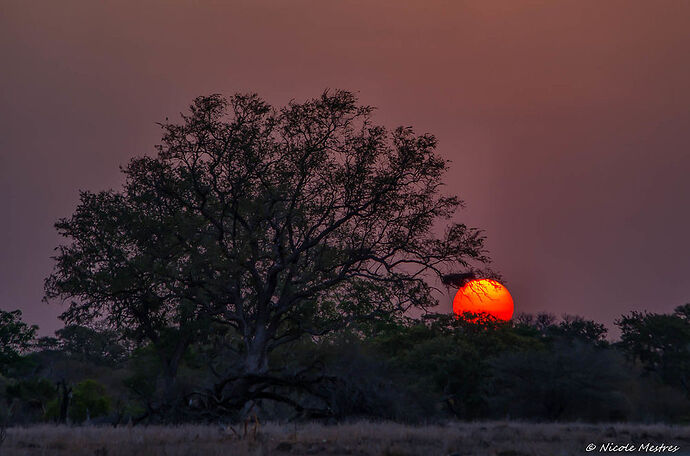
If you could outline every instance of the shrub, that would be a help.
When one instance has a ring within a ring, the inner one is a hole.
[[[110,399],[106,394],[105,387],[101,384],[94,380],[88,379],[81,382],[74,388],[68,412],[69,419],[75,423],[81,423],[87,419],[105,415],[110,411]]]

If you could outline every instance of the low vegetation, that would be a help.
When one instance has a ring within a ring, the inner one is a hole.
[[[269,361],[296,375],[307,367],[321,376],[305,390],[297,384],[281,385],[279,391],[289,402],[267,398],[252,401],[243,409],[218,409],[201,402],[199,393],[214,383],[213,362],[218,355],[207,345],[191,345],[182,358],[174,391],[177,405],[169,415],[157,409],[166,387],[160,376],[160,360],[148,346],[125,347],[113,333],[70,327],[52,340],[34,339],[28,352],[16,353],[0,366],[0,424],[11,426],[44,423],[101,424],[124,425],[238,422],[252,415],[261,421],[322,419],[329,423],[359,419],[388,420],[416,424],[458,419],[465,420],[508,418],[533,421],[644,422],[686,423],[690,416],[690,404],[683,379],[690,364],[690,332],[677,332],[674,340],[666,326],[688,329],[687,306],[681,306],[671,315],[633,314],[624,319],[621,342],[611,343],[605,339],[606,330],[602,325],[573,316],[559,320],[547,315],[517,317],[513,322],[500,322],[486,316],[451,317],[432,313],[418,320],[402,320],[375,327],[359,327],[318,338],[306,338],[272,354]]]
[[[333,426],[311,423],[282,425],[270,423],[249,429],[245,435],[241,425],[234,429],[228,427],[189,425],[176,427],[152,426],[135,428],[42,426],[9,429],[2,455],[106,455],[110,456],[159,455],[175,456],[180,455],[306,455],[310,454],[327,455],[392,456],[417,455],[466,455],[483,456],[582,455],[589,444],[604,445],[609,442],[626,445],[664,444],[682,449],[690,447],[690,428],[664,425],[636,425],[624,424],[597,426],[572,423],[552,424],[535,424],[508,422],[486,422],[470,423],[448,422],[443,424],[414,426],[383,422],[355,422]]]

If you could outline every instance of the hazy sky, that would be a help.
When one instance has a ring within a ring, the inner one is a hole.
[[[27,321],[41,325],[44,334],[61,326],[56,317],[64,308],[41,302],[43,280],[52,268],[51,254],[59,241],[52,225],[57,218],[72,214],[80,189],[99,190],[120,186],[119,166],[138,154],[151,153],[161,134],[155,122],[177,115],[199,94],[255,91],[275,105],[314,96],[327,88],[358,90],[362,102],[379,107],[376,119],[389,126],[406,125],[438,136],[440,153],[453,161],[447,187],[464,198],[469,206],[457,219],[485,229],[495,268],[505,276],[519,311],[579,314],[608,323],[629,309],[668,311],[690,299],[690,1],[445,1],[310,1],[238,2],[202,1],[0,1],[0,309],[22,309]],[[450,298],[438,310],[451,311]]]

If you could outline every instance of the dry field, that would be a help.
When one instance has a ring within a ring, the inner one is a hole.
[[[245,436],[242,428],[222,428],[218,426],[199,426],[189,425],[178,427],[151,426],[147,427],[74,427],[43,425],[24,428],[10,428],[0,449],[0,455],[66,455],[121,456],[144,455],[148,456],[215,455],[353,455],[370,456],[440,455],[549,456],[593,454],[659,454],[690,455],[690,427],[684,426],[621,424],[615,425],[563,424],[531,424],[515,422],[487,422],[469,423],[451,422],[443,425],[411,426],[389,423],[358,422],[331,426],[316,424],[264,424],[253,433],[251,426]],[[636,451],[600,451],[600,446],[607,443],[623,445],[632,444]],[[676,445],[680,448],[674,452],[654,450],[654,444]],[[648,443],[653,445],[639,452],[639,446]],[[585,451],[590,443],[598,447],[590,452]]]

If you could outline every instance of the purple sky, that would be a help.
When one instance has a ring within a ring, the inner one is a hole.
[[[41,325],[44,334],[59,327],[60,305],[41,303],[43,278],[50,272],[52,250],[59,241],[52,226],[56,219],[74,211],[79,189],[99,190],[120,186],[119,166],[135,155],[151,153],[161,134],[154,122],[179,114],[197,94],[255,91],[276,105],[317,95],[326,87],[359,91],[362,102],[380,107],[376,119],[389,126],[406,125],[438,135],[440,153],[454,161],[447,185],[469,203],[458,219],[485,229],[495,268],[505,276],[519,311],[579,314],[608,324],[630,309],[667,311],[690,300],[690,2],[609,0],[468,2],[399,1],[145,2],[8,1],[0,4],[0,309],[22,309],[27,321]],[[439,311],[450,311],[450,298]]]

